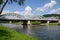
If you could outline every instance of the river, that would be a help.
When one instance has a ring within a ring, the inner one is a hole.
[[[15,24],[8,24],[4,23],[6,24],[0,24],[1,25],[5,26],[14,30],[15,30],[20,33],[25,33],[27,35],[33,36],[38,38],[38,40],[60,40],[60,26],[58,25],[43,25],[45,26],[37,25],[27,25]]]

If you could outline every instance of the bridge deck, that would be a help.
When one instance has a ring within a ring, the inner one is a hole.
[[[48,21],[46,20],[53,21],[59,21],[59,19],[0,19],[0,21],[23,21],[27,20],[34,21]]]

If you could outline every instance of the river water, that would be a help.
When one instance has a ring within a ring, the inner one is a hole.
[[[14,30],[15,30],[20,33],[25,33],[27,35],[33,36],[38,38],[38,40],[60,40],[60,26],[58,25],[43,25],[45,26],[37,25],[27,25],[15,24],[8,24],[4,23],[6,24],[0,24],[1,25],[5,26]]]

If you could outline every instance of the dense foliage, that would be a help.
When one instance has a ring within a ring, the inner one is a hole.
[[[60,18],[60,14],[46,14],[42,16],[46,17],[50,17],[55,16],[53,17],[59,16]]]
[[[7,3],[11,3],[15,2],[19,4],[19,5],[23,5],[25,0],[0,0],[0,14],[1,14]]]

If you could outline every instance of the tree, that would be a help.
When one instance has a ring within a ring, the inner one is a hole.
[[[0,8],[1,7],[0,10],[0,14],[2,14],[2,12],[7,3],[11,3],[16,2],[20,5],[23,5],[25,0],[0,0]],[[2,8],[1,6],[2,5]]]
[[[60,17],[60,14],[54,14],[56,13],[52,14],[46,14],[42,16],[47,17],[54,17],[52,16],[56,17]]]

